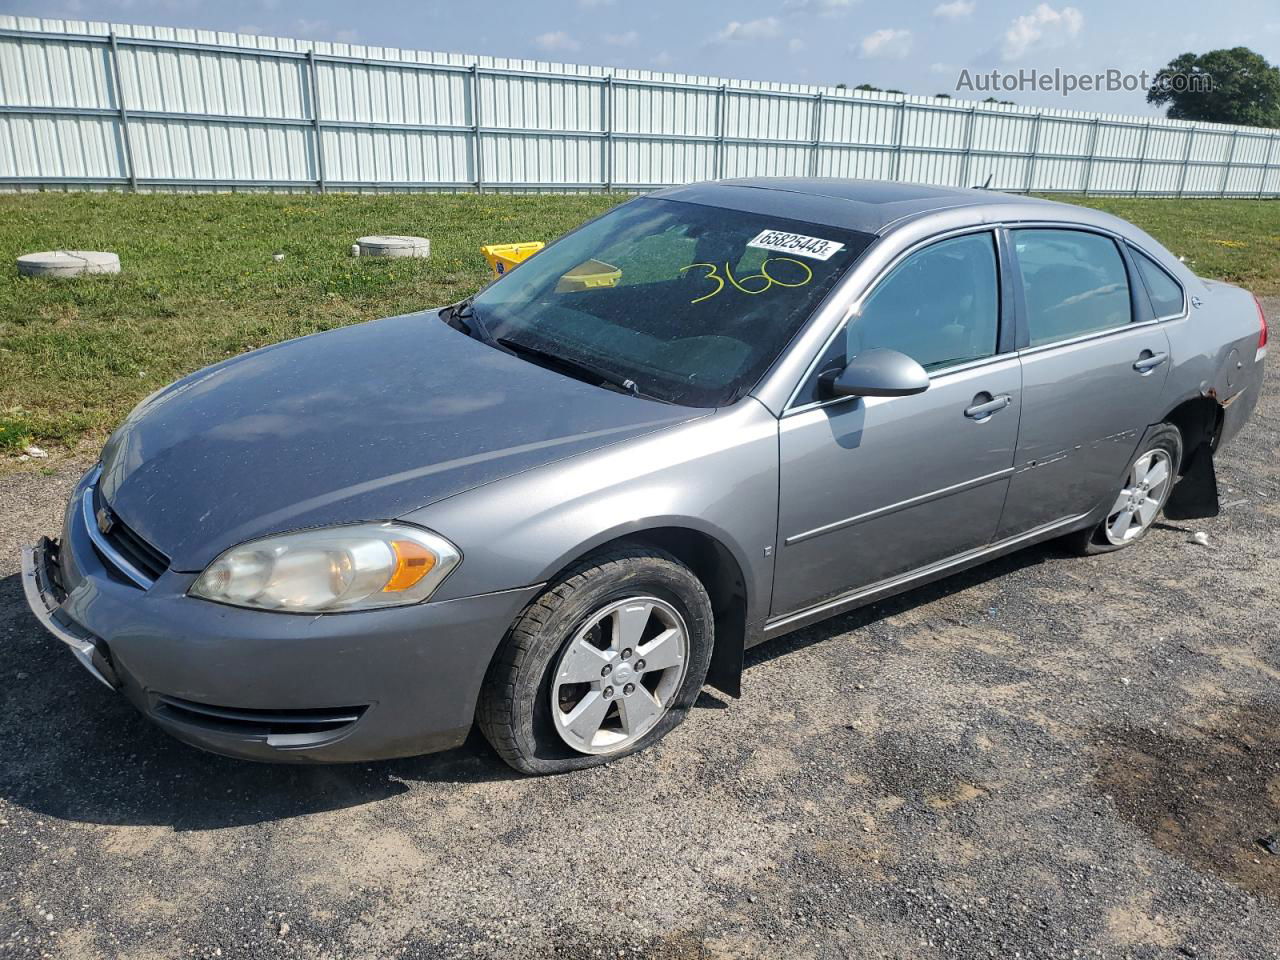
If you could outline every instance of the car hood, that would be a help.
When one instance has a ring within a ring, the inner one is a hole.
[[[625,395],[565,377],[474,340],[442,322],[434,310],[319,333],[242,355],[186,377],[141,404],[111,437],[104,452],[101,493],[107,504],[134,532],[170,557],[174,570],[198,572],[224,549],[252,538],[306,527],[393,518],[467,489],[708,413]]]

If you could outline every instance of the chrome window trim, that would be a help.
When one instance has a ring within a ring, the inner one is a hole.
[[[99,531],[93,509],[93,493],[96,489],[101,473],[101,467],[97,467],[92,475],[81,496],[81,512],[87,534],[94,545],[109,561],[138,586],[145,590],[153,585],[154,581],[140,571],[116,550]]]
[[[924,238],[905,248],[884,266],[881,270],[846,307],[840,320],[816,352],[790,394],[782,414],[782,419],[794,413],[803,412],[854,399],[853,397],[842,397],[796,405],[797,396],[814,373],[817,366],[831,345],[863,303],[902,261],[916,252],[935,243],[961,236],[985,232],[991,234],[998,278],[1000,266],[995,234],[1001,225],[993,222],[956,228]],[[1015,355],[1016,351],[1009,351],[930,371],[931,382],[938,375],[956,373]],[[997,339],[998,344],[1000,319],[998,316]]]
[[[1160,264],[1159,260],[1148,252],[1144,248],[1125,237],[1125,244],[1138,254],[1144,256],[1175,283],[1182,295],[1182,306],[1180,312],[1155,317],[1156,322],[1162,322],[1184,318],[1188,316],[1190,311],[1189,298],[1184,284],[1168,270]],[[1151,301],[1150,290],[1146,288],[1145,278],[1140,277],[1148,296],[1148,301]],[[1152,304],[1152,311],[1154,316],[1154,304]],[[1139,274],[1141,269],[1139,264]]]
[[[1067,347],[1128,332],[1133,330],[1154,326],[1164,321],[1154,319],[1135,323],[1131,322],[1123,326],[1094,331],[1065,340],[1060,340],[1049,343],[1026,347],[1016,351],[1018,357],[1033,356],[1043,352]]]

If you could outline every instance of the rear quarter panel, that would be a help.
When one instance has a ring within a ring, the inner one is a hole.
[[[1184,401],[1201,396],[1213,397],[1226,408],[1220,444],[1231,439],[1256,407],[1263,382],[1264,360],[1256,356],[1260,327],[1257,303],[1248,291],[1228,284],[1194,278],[1194,284],[1188,283],[1188,294],[1192,299],[1185,317],[1165,322],[1170,343],[1172,367],[1166,386],[1166,409],[1171,410]]]

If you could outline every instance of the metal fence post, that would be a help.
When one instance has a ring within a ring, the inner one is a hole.
[[[1221,198],[1225,198],[1233,164],[1237,145],[1239,130],[1233,130],[1231,135],[1228,152],[1223,170],[1219,194]]]
[[[484,190],[483,167],[482,140],[480,117],[479,71],[478,62],[474,62],[470,68],[470,95],[472,118],[473,149],[475,168],[473,182],[477,193],[482,194]]]
[[[1268,176],[1272,169],[1273,155],[1278,136],[1274,131],[1269,138],[1268,147],[1261,173],[1260,182],[1258,192],[1258,199],[1264,197]]]
[[[1092,175],[1099,136],[1100,121],[1095,117],[1091,123],[1091,130],[1085,162],[1085,173],[1082,188],[1082,195],[1088,195],[1091,188]]]
[[[725,156],[725,137],[726,85],[722,84],[717,88],[715,121],[716,125],[715,155],[714,162],[715,176],[718,180],[724,177]]]
[[[811,151],[809,159],[808,171],[809,177],[816,177],[818,173],[819,156],[822,128],[822,112],[824,100],[824,93],[820,90],[815,97],[813,107],[813,115],[812,132],[810,147]]]
[[[131,189],[136,193],[137,187],[136,170],[131,140],[128,114],[123,89],[116,32],[112,31],[109,35],[109,46],[111,65],[121,129],[121,137],[125,156],[126,172]]]
[[[1184,196],[1184,192],[1190,164],[1194,139],[1197,131],[1197,127],[1191,127],[1188,131],[1187,138],[1184,147],[1184,151],[1176,196],[1180,199]]]
[[[604,185],[606,192],[612,192],[614,175],[614,152],[613,129],[614,103],[614,90],[613,75],[608,75],[603,86],[604,142]]]
[[[895,128],[892,179],[896,181],[900,179],[901,169],[901,161],[904,137],[905,113],[907,104],[906,99],[899,100]]]
[[[306,59],[311,95],[311,116],[313,136],[313,157],[317,188],[320,193],[327,193],[327,183],[325,173],[319,102],[318,72],[313,49],[308,49]]]
[[[1043,117],[1043,113],[1037,113],[1034,119],[1033,124],[1024,193],[1029,193],[1033,190],[1038,148]]]
[[[970,187],[970,175],[977,111],[977,107],[970,107],[967,112],[968,114],[965,133],[965,140],[963,150],[962,166],[960,187]]]
[[[1131,193],[1135,197],[1139,195],[1143,168],[1146,161],[1152,125],[1148,120],[1145,126],[1140,143],[1139,155],[1137,159]]]

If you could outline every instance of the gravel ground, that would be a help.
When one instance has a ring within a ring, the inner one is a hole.
[[[1219,458],[1224,514],[1190,524],[1162,523],[1138,549],[1085,560],[1042,546],[751,651],[742,700],[726,704],[708,691],[687,722],[657,748],[608,768],[543,779],[517,778],[477,739],[445,755],[370,765],[312,768],[256,765],[209,756],[170,740],[88,676],[26,613],[17,572],[18,546],[54,529],[78,466],[0,478],[0,955],[18,957],[879,957],[1276,957],[1280,916],[1280,858],[1256,842],[1280,828],[1280,535],[1280,365],[1272,364],[1268,394],[1247,429]],[[1209,547],[1190,542],[1196,529],[1208,532]]]

